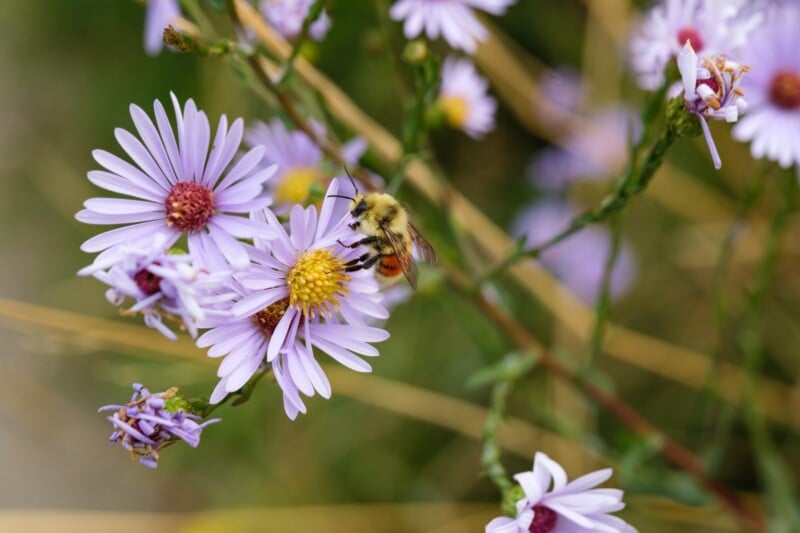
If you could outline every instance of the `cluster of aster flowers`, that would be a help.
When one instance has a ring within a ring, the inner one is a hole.
[[[98,149],[93,157],[105,170],[88,172],[90,182],[128,198],[92,198],[75,217],[88,224],[121,225],[85,241],[83,251],[100,252],[93,263],[79,273],[93,276],[109,286],[107,297],[116,306],[131,298],[133,303],[124,314],[142,314],[146,324],[172,339],[176,335],[164,323],[170,320],[194,336],[206,329],[196,342],[213,357],[223,357],[218,373],[220,380],[210,399],[215,404],[242,388],[259,370],[271,369],[283,392],[286,414],[292,418],[307,410],[299,394],[329,397],[332,389],[315,355],[315,350],[356,371],[367,372],[371,366],[361,358],[379,355],[372,344],[386,339],[389,333],[369,324],[389,316],[371,270],[346,271],[366,250],[348,245],[361,239],[348,225],[347,202],[334,196],[340,193],[338,179],[305,183],[306,190],[324,186],[316,205],[304,207],[289,196],[280,208],[287,216],[284,223],[270,210],[273,195],[282,189],[270,186],[277,173],[276,160],[284,165],[284,183],[293,169],[277,156],[276,145],[288,152],[310,150],[307,139],[296,138],[273,123],[273,130],[283,137],[266,147],[259,144],[258,134],[250,135],[251,148],[242,151],[243,121],[239,118],[230,125],[223,115],[212,142],[209,118],[190,99],[182,107],[173,94],[174,128],[160,102],[154,104],[155,121],[136,105],[130,107],[137,135],[118,128],[116,138],[132,162]],[[305,164],[319,166],[318,152]],[[175,248],[185,241],[188,252]]]
[[[151,468],[157,468],[160,450],[178,441],[183,441],[193,447],[197,447],[204,427],[219,422],[219,418],[206,420],[200,424],[201,417],[191,412],[189,404],[180,395],[176,387],[160,393],[152,393],[140,383],[133,384],[134,393],[130,401],[123,405],[107,405],[100,408],[100,412],[113,411],[107,418],[115,428],[110,438],[113,443],[119,442],[134,457],[139,457],[140,463]]]

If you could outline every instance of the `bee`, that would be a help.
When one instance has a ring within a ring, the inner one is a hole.
[[[370,192],[365,194],[359,193],[356,184],[347,172],[356,193],[354,197],[332,195],[352,200],[348,211],[354,220],[348,224],[350,228],[363,234],[364,238],[349,244],[339,243],[349,248],[355,248],[362,245],[368,246],[370,251],[345,264],[345,271],[349,272],[376,267],[377,278],[384,283],[394,283],[402,273],[415,290],[417,286],[418,270],[411,252],[414,245],[422,260],[431,265],[437,264],[437,257],[432,247],[415,226],[407,210],[392,196],[386,193]]]

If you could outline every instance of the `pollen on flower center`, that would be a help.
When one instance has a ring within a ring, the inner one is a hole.
[[[151,272],[146,269],[142,269],[134,274],[133,278],[138,288],[146,295],[151,296],[160,290],[160,283],[162,279],[161,277]]]
[[[285,298],[273,303],[251,316],[252,321],[265,337],[270,338],[289,306],[289,300]]]
[[[686,43],[687,39],[695,52],[699,52],[704,48],[704,43],[697,30],[691,27],[685,27],[680,29],[677,35],[678,44],[682,46]]]
[[[770,98],[773,103],[779,107],[786,109],[795,109],[800,107],[800,72],[788,70],[781,70],[776,73],[772,80],[770,87]]]
[[[205,227],[208,221],[214,213],[215,206],[213,193],[209,188],[194,182],[179,182],[173,186],[165,200],[165,204],[167,224],[183,232],[195,232]]]
[[[312,185],[321,183],[323,179],[323,175],[315,168],[311,167],[297,167],[286,172],[281,181],[274,189],[274,197],[276,202],[288,204],[305,203],[308,199]]]
[[[557,513],[551,509],[540,505],[533,506],[534,518],[529,529],[529,533],[551,533],[555,528],[558,517]]]
[[[341,298],[347,294],[348,290],[346,284],[351,278],[343,272],[344,264],[330,249],[322,248],[304,252],[297,260],[285,279],[290,293],[289,305],[298,310],[302,311],[303,316],[307,318],[313,318],[318,315],[331,316],[341,303]]]
[[[456,96],[443,96],[440,100],[440,105],[449,124],[456,129],[462,129],[467,119],[469,109],[467,101],[463,98]]]

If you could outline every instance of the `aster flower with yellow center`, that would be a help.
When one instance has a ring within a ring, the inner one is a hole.
[[[489,86],[487,81],[479,75],[474,65],[469,60],[450,57],[444,61],[441,76],[441,85],[437,103],[449,125],[466,133],[474,139],[478,139],[493,129],[497,102],[488,93]]]
[[[318,215],[315,207],[294,206],[290,215],[288,232],[270,211],[264,210],[253,215],[253,219],[272,228],[277,238],[255,238],[253,246],[248,248],[252,264],[248,271],[235,275],[238,295],[228,306],[233,319],[215,318],[205,324],[210,330],[198,339],[198,347],[208,347],[210,357],[225,357],[218,370],[220,381],[210,397],[213,404],[221,401],[229,393],[237,391],[264,365],[270,365],[277,382],[283,391],[286,414],[293,419],[306,409],[299,393],[311,396],[317,393],[327,398],[331,395],[330,383],[315,357],[314,347],[345,366],[359,372],[370,372],[372,367],[360,356],[378,356],[378,351],[370,344],[389,338],[385,330],[367,325],[368,320],[386,318],[389,314],[382,305],[377,283],[371,271],[344,272],[348,262],[356,259],[367,250],[346,248],[342,243],[353,242],[359,238],[347,225],[349,217],[332,216],[341,211],[335,204],[344,200],[330,197],[338,192],[338,180],[332,180]]]
[[[315,197],[315,191],[319,194],[326,188],[331,175],[325,169],[327,163],[320,148],[305,132],[298,130],[288,130],[280,120],[275,119],[268,124],[257,122],[245,132],[245,141],[250,147],[264,149],[264,154],[261,163],[264,167],[275,164],[279,166],[275,176],[267,185],[275,202],[273,209],[281,215],[286,214],[296,204],[309,205]],[[363,139],[357,138],[343,145],[343,156],[346,164],[356,164],[366,147]],[[325,128],[315,122],[313,125],[319,135],[325,136]]]

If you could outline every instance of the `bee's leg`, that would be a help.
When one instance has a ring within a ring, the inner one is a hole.
[[[374,236],[368,236],[357,241],[349,244],[344,243],[340,240],[337,239],[337,242],[342,246],[348,248],[355,248],[362,245],[367,245],[372,244],[379,241],[378,237]]]
[[[357,258],[351,260],[343,264],[346,266],[350,266],[358,264],[366,261],[370,256],[370,252],[366,252]]]
[[[382,256],[379,253],[370,257],[364,261],[355,265],[349,266],[344,269],[345,272],[351,272],[361,270],[365,270],[371,268],[374,264],[378,262]]]

